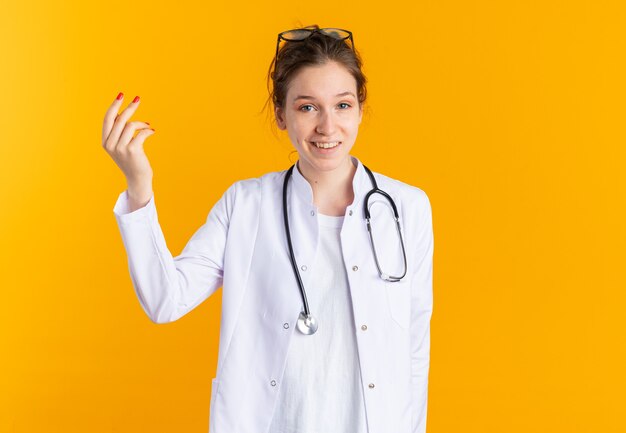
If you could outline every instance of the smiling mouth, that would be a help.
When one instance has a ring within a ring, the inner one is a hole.
[[[311,141],[309,142],[319,148],[326,149],[334,148],[342,143],[341,141],[325,142],[317,142]]]

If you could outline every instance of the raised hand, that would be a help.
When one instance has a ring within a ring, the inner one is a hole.
[[[124,94],[120,93],[110,106],[105,114],[102,131],[102,145],[125,175],[129,187],[128,192],[131,199],[131,210],[140,206],[150,199],[152,192],[152,183],[153,171],[143,148],[143,144],[146,138],[154,134],[154,129],[150,129],[148,122],[128,121],[140,105],[138,96],[118,115],[123,99]],[[139,130],[136,136],[132,137],[137,130]]]
[[[124,174],[129,184],[137,184],[152,181],[152,168],[143,149],[143,141],[154,133],[154,129],[151,129],[149,124],[145,122],[127,122],[139,106],[139,95],[118,115],[124,96],[121,92],[107,110],[102,127],[102,145]],[[134,137],[132,136],[138,129],[139,133]]]

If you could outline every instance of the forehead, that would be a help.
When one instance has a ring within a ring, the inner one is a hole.
[[[356,80],[345,67],[334,62],[330,62],[323,65],[307,66],[299,70],[291,81],[287,94],[288,101],[291,101],[299,95],[308,95],[318,99],[330,99],[343,92],[350,91],[356,95]]]

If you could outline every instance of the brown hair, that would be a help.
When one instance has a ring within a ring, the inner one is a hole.
[[[294,42],[285,41],[278,53],[277,59],[273,59],[268,70],[267,85],[269,96],[264,107],[271,101],[275,111],[276,107],[285,108],[285,99],[291,80],[302,67],[323,65],[329,62],[334,61],[346,68],[349,73],[356,79],[357,97],[360,107],[365,102],[367,94],[366,85],[367,79],[362,70],[362,61],[358,51],[352,49],[346,40],[339,40],[319,32],[315,32],[306,40]],[[318,24],[305,27],[319,29]]]

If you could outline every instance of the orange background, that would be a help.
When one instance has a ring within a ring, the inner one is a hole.
[[[155,326],[143,312],[131,286],[125,252],[112,210],[118,195],[127,187],[122,173],[100,145],[102,118],[119,91],[126,93],[124,107],[137,94],[143,100],[132,119],[149,121],[157,132],[144,144],[154,170],[154,187],[160,221],[171,252],[177,256],[214,204],[232,182],[289,167],[291,146],[285,133],[274,133],[262,108],[268,93],[264,82],[279,31],[310,24],[351,29],[369,80],[367,109],[353,153],[372,169],[424,189],[433,207],[435,245],[434,286],[428,432],[626,432],[626,336],[624,121],[626,16],[623,2],[546,1],[542,2],[459,1],[359,3],[322,0],[308,3],[168,2],[4,2],[0,19],[2,66],[0,73],[0,223],[2,275],[0,313],[0,432],[208,432],[210,386],[217,360],[221,290],[180,321]]]

